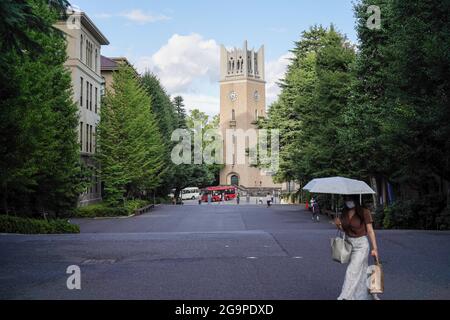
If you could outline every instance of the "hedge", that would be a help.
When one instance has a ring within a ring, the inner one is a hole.
[[[4,215],[0,215],[0,233],[7,233],[30,234],[53,234],[76,233],[80,232],[79,226],[71,224],[65,220],[49,220],[37,219],[23,218],[12,216]]]
[[[134,213],[138,209],[144,207],[150,203],[144,200],[128,200],[123,207],[111,207],[107,204],[102,202],[103,203],[94,204],[83,207],[77,208],[75,211],[75,217],[84,218],[107,217],[117,217],[128,216]]]

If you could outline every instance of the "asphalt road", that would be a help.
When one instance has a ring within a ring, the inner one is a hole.
[[[336,299],[340,292],[346,267],[330,260],[330,238],[335,235],[335,228],[323,218],[321,223],[312,223],[309,213],[295,206],[274,206],[269,209],[264,206],[186,205],[182,206],[160,206],[149,214],[132,218],[95,220],[89,219],[72,221],[80,225],[82,233],[78,235],[43,235],[35,236],[13,235],[0,235],[0,299],[264,299]],[[381,299],[450,299],[450,233],[419,231],[378,231],[380,252],[385,271],[385,293]],[[71,265],[78,265],[81,270],[81,290],[68,290],[66,268]]]

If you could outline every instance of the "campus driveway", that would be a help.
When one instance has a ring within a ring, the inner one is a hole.
[[[182,206],[159,206],[148,214],[136,217],[119,219],[85,219],[72,221],[80,225],[82,233],[77,235],[0,235],[0,299],[255,299],[336,299],[340,292],[346,267],[330,260],[330,239],[336,232],[332,225],[324,219],[319,223],[313,223],[308,212],[296,206],[274,206],[270,208],[254,205],[235,206],[229,205],[186,205]],[[422,231],[378,231],[380,252],[385,271],[385,293],[382,299],[450,299],[450,233]],[[81,273],[81,290],[68,290],[66,268],[72,265],[80,266]]]

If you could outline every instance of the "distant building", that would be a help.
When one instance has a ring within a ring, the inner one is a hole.
[[[225,141],[224,150],[226,156],[228,144],[232,146],[232,163],[227,163],[220,173],[220,185],[236,185],[243,191],[252,194],[260,194],[287,192],[296,192],[300,186],[293,182],[286,182],[281,184],[273,182],[273,173],[250,165],[246,155],[246,164],[238,163],[237,154],[242,151],[236,150],[239,146],[236,142],[236,136],[232,136],[233,141],[227,141],[226,130],[241,131],[247,132],[252,129],[258,129],[258,120],[266,118],[266,94],[264,45],[257,51],[248,49],[247,40],[241,48],[235,48],[229,51],[222,45],[220,56],[220,127]],[[246,149],[251,148],[248,136],[245,145]]]
[[[110,90],[111,90],[113,81],[113,73],[119,69],[120,65],[124,64],[133,67],[131,63],[124,57],[109,57],[101,56],[101,74],[104,80],[105,85],[105,89]],[[136,74],[137,76],[137,71]]]
[[[55,25],[66,34],[68,59],[66,65],[71,71],[74,100],[78,105],[79,109],[79,125],[78,132],[80,148],[80,154],[84,163],[95,171],[97,167],[93,157],[96,151],[96,128],[100,119],[101,99],[101,93],[103,85],[103,79],[101,73],[101,45],[109,45],[109,41],[101,32],[84,12],[74,12],[70,17],[68,21],[60,21]],[[80,206],[101,201],[101,183],[95,173],[92,177],[92,184],[80,197],[79,202]]]
[[[225,140],[224,155],[227,151],[226,129],[235,131],[240,129],[246,131],[250,129],[257,129],[257,123],[259,119],[266,117],[266,92],[264,52],[264,46],[257,51],[247,49],[247,42],[245,42],[243,47],[229,51],[223,45],[221,49],[220,112],[220,126]],[[282,190],[282,185],[274,183],[271,174],[253,166],[249,165],[247,156],[246,164],[239,164],[236,157],[238,151],[234,135],[233,136],[232,146],[233,162],[225,165],[220,174],[220,183],[223,185],[235,185],[246,189],[267,190]],[[252,147],[246,141],[246,148]]]

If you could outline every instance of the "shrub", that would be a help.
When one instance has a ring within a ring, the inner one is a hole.
[[[383,227],[387,229],[422,229],[433,230],[437,229],[448,228],[448,219],[444,209],[445,207],[445,198],[440,195],[429,195],[420,199],[412,200],[403,200],[395,202],[384,210]]]
[[[79,226],[71,224],[65,220],[49,220],[35,219],[15,217],[15,216],[0,215],[0,232],[3,233],[35,234],[52,234],[75,233],[79,233],[80,231]]]
[[[148,205],[149,205],[149,202],[145,200],[142,200],[138,199],[136,200],[129,200],[125,201],[125,207],[127,211],[129,214],[133,214],[135,211]]]
[[[123,207],[112,207],[108,204],[103,202],[103,203],[94,204],[82,207],[76,209],[74,215],[75,217],[84,218],[107,217],[115,217],[128,216],[134,213],[138,209],[146,206],[150,203],[145,200],[141,200],[126,200]]]
[[[103,203],[97,203],[99,204],[94,204],[83,207],[77,208],[74,213],[75,217],[85,218],[106,217],[111,217],[128,216],[129,214],[126,208],[122,207],[111,207]]]

